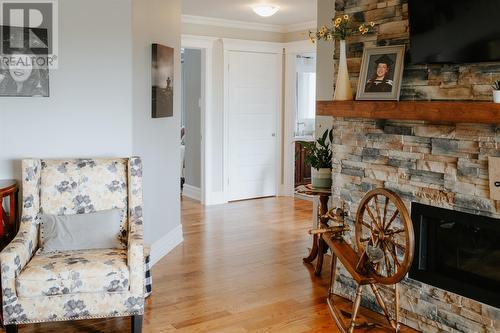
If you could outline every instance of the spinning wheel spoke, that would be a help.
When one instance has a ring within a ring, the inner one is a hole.
[[[394,221],[395,221],[399,214],[399,210],[397,208],[396,210],[393,214],[388,224],[385,228],[386,229],[388,229]]]
[[[395,265],[394,266],[396,274],[397,272],[399,267],[401,267],[401,265],[398,260],[397,257],[396,250],[394,246],[394,244],[390,250],[389,248],[389,252],[392,258]],[[390,244],[392,244],[391,242]]]
[[[377,229],[381,230],[381,226],[378,223],[370,208],[367,205],[366,207],[366,211],[374,223],[376,225]]]
[[[368,240],[369,242],[371,239],[372,243],[373,244],[374,244],[376,240],[376,233],[374,231],[373,226],[368,224],[368,222],[364,221],[363,220],[362,225],[366,227],[370,230],[369,232],[370,234]],[[373,223],[373,221],[370,221],[370,223]]]
[[[388,252],[386,247],[384,244],[383,248],[384,254],[384,259],[386,271],[386,276],[390,276],[391,273],[390,268],[390,264],[389,255],[388,257],[387,252]]]
[[[366,221],[362,221],[362,223],[361,221],[362,225],[366,227],[372,231],[373,231],[373,230],[372,226],[367,223]]]
[[[375,208],[376,215],[378,223],[380,228],[383,229],[383,223],[381,219],[380,209],[378,201],[378,195],[374,196]]]
[[[399,244],[393,240],[389,238],[388,237],[387,242],[391,243],[394,247],[400,250],[401,252],[406,253],[406,247],[402,246],[404,245]]]
[[[382,227],[385,229],[386,227],[387,211],[389,202],[389,198],[387,197],[385,197],[385,201],[383,217]]]
[[[386,230],[385,235],[392,235],[396,234],[403,233],[407,230],[403,229],[393,229],[388,231],[387,232]]]

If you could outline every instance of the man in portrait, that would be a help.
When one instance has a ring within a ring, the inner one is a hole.
[[[392,92],[393,82],[391,74],[391,70],[394,63],[388,55],[385,54],[380,56],[375,60],[376,68],[373,75],[367,82],[365,86],[365,92],[385,92],[389,93]]]

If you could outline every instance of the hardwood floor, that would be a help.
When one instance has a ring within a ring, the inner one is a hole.
[[[325,300],[329,274],[327,262],[322,277],[316,277],[313,273],[313,266],[301,263],[310,242],[307,232],[311,224],[312,206],[311,202],[286,198],[268,198],[205,208],[193,201],[184,199],[182,205],[182,218],[185,241],[153,268],[153,295],[147,300],[143,332],[216,332],[220,333],[261,332],[339,332],[329,314]],[[20,333],[51,332],[129,332],[130,319],[110,319],[67,323],[56,323],[21,326]],[[368,311],[361,313],[372,322],[381,321],[381,317]],[[370,327],[361,332],[380,332],[379,328]],[[346,308],[350,308],[350,302],[342,301]],[[414,332],[406,328],[402,332]]]

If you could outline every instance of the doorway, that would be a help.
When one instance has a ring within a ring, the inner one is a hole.
[[[311,168],[305,163],[307,153],[305,149],[304,142],[311,142],[315,141],[315,130],[316,98],[316,53],[303,53],[296,55],[296,80],[295,84],[296,88],[295,98],[296,102],[295,113],[294,142],[295,140],[294,173],[294,187],[311,183]]]
[[[183,48],[181,52],[182,60],[182,105],[181,128],[181,189],[184,196],[201,201],[202,185],[202,150],[201,152],[202,133],[202,50],[198,49]]]
[[[286,50],[286,61],[285,80],[287,87],[285,91],[285,120],[284,124],[285,128],[284,165],[284,191],[285,195],[293,196],[297,186],[311,183],[310,174],[310,167],[306,165],[305,161],[306,153],[302,142],[310,142],[315,141],[316,88],[316,52],[315,45],[300,42],[300,43],[291,43]]]

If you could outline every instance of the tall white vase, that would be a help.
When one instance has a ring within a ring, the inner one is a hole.
[[[335,89],[334,94],[334,100],[342,101],[353,100],[353,95],[348,72],[346,53],[346,44],[345,40],[340,40],[340,47],[339,54],[340,54],[338,66],[338,71]]]

